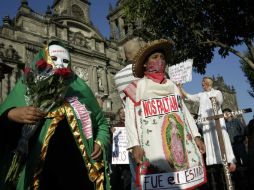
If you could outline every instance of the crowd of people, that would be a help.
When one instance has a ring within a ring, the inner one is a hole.
[[[28,89],[23,79],[19,80],[15,87],[0,107],[0,189],[4,190],[19,189],[17,190],[38,189],[46,190],[55,189],[86,189],[90,190],[117,189],[127,190],[144,189],[225,189],[235,185],[235,181],[223,176],[226,168],[232,174],[240,167],[247,167],[254,168],[250,158],[253,157],[253,135],[254,119],[246,126],[237,118],[232,116],[230,107],[221,111],[223,97],[221,92],[213,88],[213,80],[209,77],[204,77],[202,81],[203,92],[192,94],[187,93],[181,84],[176,84],[170,80],[166,73],[166,68],[173,50],[172,42],[164,39],[156,40],[145,43],[134,37],[124,48],[128,65],[116,74],[115,81],[122,103],[117,113],[119,121],[110,126],[103,114],[101,98],[93,94],[91,90],[86,83],[71,71],[71,59],[67,46],[57,41],[53,41],[43,48],[29,65],[29,72],[35,72],[38,68],[44,78],[51,74],[56,75],[60,72],[68,72],[70,76],[67,90],[61,97],[59,101],[47,110],[39,109],[39,105],[28,105],[28,100],[33,94],[27,93]],[[126,131],[127,144],[126,144],[128,163],[122,164],[112,163],[112,158],[119,155],[119,136],[114,133],[119,126]],[[197,125],[192,115],[185,104],[185,100],[190,100],[199,104],[198,116],[203,118],[223,113],[226,118],[212,119]],[[55,84],[51,84],[47,81],[44,88],[50,92]],[[28,142],[28,150],[23,152],[22,142]],[[209,183],[215,175],[216,185]],[[212,169],[216,174],[212,176],[207,173]],[[215,101],[217,112],[214,112],[214,105],[211,99]],[[42,62],[47,65],[42,66]]]

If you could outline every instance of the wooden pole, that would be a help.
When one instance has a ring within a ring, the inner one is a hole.
[[[220,122],[219,118],[216,118],[215,121],[215,126],[219,142],[220,149],[222,162],[224,171],[225,181],[226,179],[227,190],[233,190],[233,186],[231,176],[229,171],[227,158],[226,155],[225,144],[223,139],[222,130],[220,123]],[[219,114],[218,113],[217,106],[217,102],[215,97],[211,97],[210,99],[211,101],[214,114],[215,115]]]

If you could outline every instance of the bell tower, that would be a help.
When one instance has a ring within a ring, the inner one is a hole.
[[[59,17],[71,18],[82,22],[85,23],[90,23],[89,14],[90,2],[87,0],[54,0],[52,7],[53,11],[53,14],[58,16]]]
[[[109,19],[110,27],[110,39],[116,42],[121,44],[125,42],[127,38],[133,34],[133,25],[127,23],[125,19],[125,15],[123,6],[124,0],[118,0],[114,9],[110,3],[109,8],[109,13],[107,17],[108,21]]]

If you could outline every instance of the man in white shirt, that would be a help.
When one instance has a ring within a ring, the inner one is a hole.
[[[197,94],[193,94],[193,95],[186,93],[183,88],[179,88],[185,98],[194,102],[198,102],[199,104],[199,109],[198,113],[199,117],[205,117],[212,116],[213,114],[212,104],[210,100],[210,97],[216,97],[217,105],[219,106],[218,113],[218,114],[222,114],[221,106],[223,102],[223,98],[222,93],[218,90],[213,89],[212,86],[213,82],[211,78],[207,77],[204,77],[202,81],[202,86],[204,90],[204,91]],[[209,165],[217,164],[221,163],[220,152],[215,125],[214,121],[210,121],[209,123],[205,123],[202,127],[203,131],[204,139],[206,147],[206,164]],[[223,136],[225,143],[228,163],[229,162],[230,164],[229,170],[234,170],[235,164],[234,165],[235,159],[235,157],[233,153],[229,137],[225,127],[225,120],[221,117],[220,122],[223,132]]]
[[[221,106],[223,102],[223,97],[221,91],[212,88],[213,82],[210,77],[204,77],[202,81],[202,87],[204,91],[193,95],[186,93],[180,84],[179,88],[183,96],[189,100],[199,103],[199,109],[198,114],[200,118],[211,116],[213,115],[213,111],[212,104],[210,98],[215,96],[218,109],[218,114],[222,114]],[[215,127],[215,121],[209,121],[201,124],[201,129],[202,127],[204,141],[206,149],[206,165],[210,168],[221,168],[222,161],[221,159],[220,148],[217,133]],[[220,124],[222,128],[222,133],[224,141],[227,160],[229,164],[229,171],[231,172],[235,171],[236,167],[235,162],[235,158],[230,141],[226,128],[225,122],[224,118],[220,118]]]

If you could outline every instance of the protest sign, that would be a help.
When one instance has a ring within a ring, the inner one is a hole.
[[[162,173],[147,175],[141,175],[141,189],[144,190],[152,190],[171,189],[185,189],[192,188],[204,182],[204,178],[206,178],[203,166],[197,166],[185,170],[176,172]]]
[[[174,65],[170,67],[168,72],[170,79],[171,80],[177,84],[179,83],[182,84],[188,82],[192,80],[192,70],[193,60],[191,59],[189,59],[185,61],[178,64]]]
[[[128,151],[126,150],[127,146],[127,140],[126,131],[125,127],[115,127],[114,126],[115,130],[113,134],[112,152],[112,164],[129,164]]]

